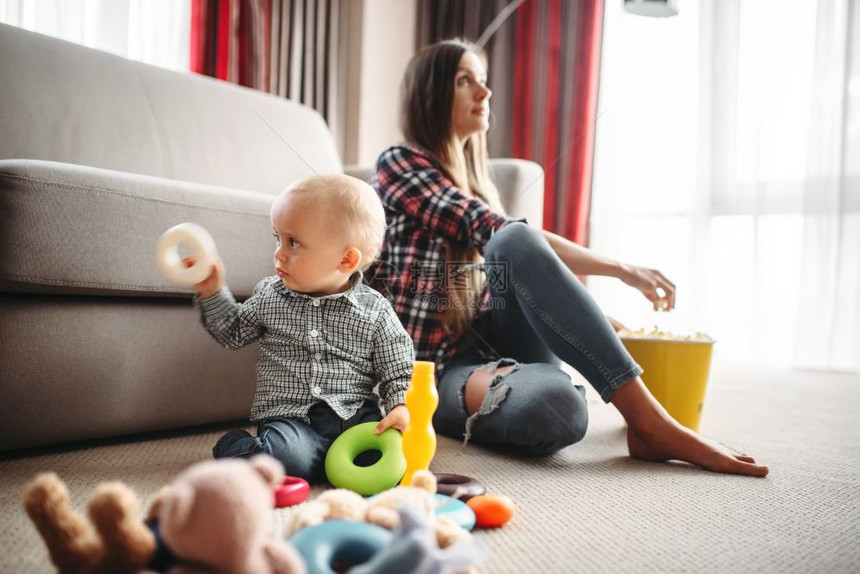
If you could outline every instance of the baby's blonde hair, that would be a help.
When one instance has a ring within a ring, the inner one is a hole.
[[[358,267],[360,271],[365,271],[380,254],[386,230],[385,212],[380,199],[374,189],[364,181],[344,174],[333,174],[321,176],[312,176],[294,183],[283,192],[303,201],[307,200],[319,202],[331,211],[333,225],[341,228],[349,243],[361,251],[362,257]]]

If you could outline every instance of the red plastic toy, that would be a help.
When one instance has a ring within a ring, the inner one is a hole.
[[[513,501],[508,497],[504,495],[481,495],[470,498],[466,503],[473,510],[476,516],[476,526],[485,528],[498,527],[504,525],[514,516],[515,508]]]
[[[283,483],[275,489],[274,495],[276,508],[282,508],[298,504],[306,500],[310,492],[310,484],[305,480],[298,477],[288,475],[284,479]]]

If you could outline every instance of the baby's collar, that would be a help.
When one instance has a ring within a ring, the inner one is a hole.
[[[358,306],[358,302],[356,298],[357,292],[363,284],[363,273],[360,271],[356,271],[349,277],[350,288],[345,291],[328,295],[316,296],[291,290],[285,286],[281,280],[276,276],[275,290],[283,295],[311,300],[322,300],[339,298],[344,297],[353,305]]]

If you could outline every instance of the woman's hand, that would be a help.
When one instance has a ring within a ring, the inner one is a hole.
[[[640,291],[653,305],[654,311],[671,311],[675,306],[675,285],[670,281],[658,270],[629,265],[624,265],[624,272],[620,277],[624,282]]]
[[[402,432],[404,431],[409,424],[410,418],[409,412],[407,408],[403,403],[393,408],[379,423],[374,430],[375,434],[379,434],[389,428],[394,428]]]
[[[194,288],[197,292],[199,298],[204,299],[208,298],[218,293],[224,285],[224,267],[220,258],[216,255],[212,264],[210,273],[208,277],[199,283],[195,284]],[[195,264],[196,258],[192,256],[187,256],[182,259],[187,268]]]
[[[617,277],[629,285],[639,290],[653,305],[655,310],[671,311],[675,305],[675,286],[658,270],[624,264],[596,253],[567,239],[545,230],[542,232],[552,248],[567,267],[576,275],[592,275]]]

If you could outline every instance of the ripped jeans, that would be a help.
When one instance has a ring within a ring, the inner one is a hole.
[[[485,247],[485,265],[505,270],[505,280],[488,281],[493,304],[486,329],[464,335],[459,351],[442,373],[438,382],[440,401],[433,420],[435,430],[443,435],[534,455],[550,454],[579,441],[586,435],[588,416],[584,388],[572,384],[570,377],[559,368],[560,359],[572,366],[589,382],[607,403],[617,388],[642,373],[587,290],[558,257],[539,231],[523,223],[510,223],[495,233]],[[479,410],[470,417],[465,406],[464,393],[466,381],[476,369],[487,367],[492,374],[498,367],[515,366],[509,373],[495,376]]]

